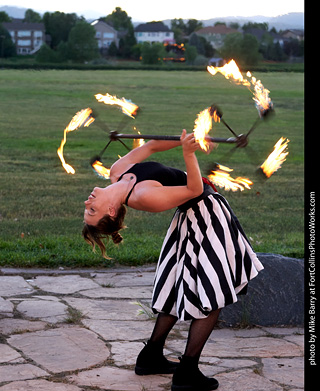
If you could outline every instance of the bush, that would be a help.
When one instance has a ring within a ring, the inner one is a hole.
[[[37,53],[35,58],[37,62],[42,63],[54,63],[61,62],[61,59],[59,53],[50,48],[48,45],[44,44],[43,44]]]
[[[162,58],[164,58],[166,54],[165,50],[162,44],[160,43],[156,43],[150,44],[149,42],[145,42],[144,44],[143,42],[141,49],[142,63],[151,65],[152,64],[157,64],[162,63]]]

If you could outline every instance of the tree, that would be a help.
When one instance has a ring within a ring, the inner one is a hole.
[[[24,20],[24,22],[35,23],[40,23],[42,22],[42,18],[40,14],[36,12],[31,9],[27,9],[25,13]]]
[[[189,41],[189,45],[192,46],[196,47],[197,51],[197,53],[204,55],[205,51],[205,49],[202,41],[199,36],[195,33],[192,33],[190,36]]]
[[[195,19],[189,19],[186,25],[186,35],[189,35],[203,27],[203,23],[202,22]]]
[[[166,53],[164,48],[162,44],[160,43],[156,43],[150,44],[149,42],[145,42],[141,44],[141,49],[142,63],[145,64],[157,64],[162,63],[162,59],[165,57]]]
[[[58,45],[61,41],[67,42],[71,29],[75,26],[76,22],[83,19],[78,17],[75,13],[70,14],[66,14],[62,12],[57,11],[53,13],[46,12],[43,16],[43,21],[45,25],[46,33],[51,36],[51,48],[56,49]]]
[[[0,23],[7,22],[11,22],[11,19],[8,14],[4,11],[0,11]]]
[[[261,54],[259,52],[259,43],[255,37],[251,34],[247,34],[243,35],[239,33],[233,33],[227,35],[224,41],[224,44],[220,51],[221,56],[227,60],[234,59],[238,63],[242,65],[256,65],[261,58]]]
[[[68,57],[73,61],[82,63],[99,57],[99,53],[97,41],[95,37],[95,28],[88,23],[84,21],[78,21],[74,27],[70,30],[69,38],[67,43],[68,53]]]
[[[268,31],[268,27],[269,27],[268,23],[262,23],[248,22],[242,26],[243,31],[246,31],[252,29],[260,29],[266,31]]]
[[[258,63],[261,59],[261,55],[259,52],[259,43],[258,41],[253,35],[249,34],[245,34],[243,37],[241,45],[241,59],[244,64],[249,65],[254,65]]]
[[[193,64],[198,54],[197,51],[196,47],[188,44],[186,44],[185,47],[186,48],[185,53],[186,62],[189,64]]]
[[[61,60],[59,55],[58,52],[50,48],[47,44],[43,44],[36,54],[36,61],[42,63],[53,63],[60,62]]]
[[[115,30],[120,31],[125,31],[132,25],[131,21],[131,17],[128,16],[126,12],[119,7],[116,7],[114,11],[110,14],[103,18],[100,19],[104,21],[108,24],[112,26]]]
[[[133,54],[133,47],[137,44],[136,39],[134,33],[134,29],[133,25],[131,21],[131,17],[128,16],[126,12],[119,7],[116,7],[112,13],[101,19],[111,26],[120,33],[119,48],[118,53],[121,57],[126,58],[131,58]]]
[[[15,55],[16,53],[16,49],[14,44],[8,31],[0,24],[0,57],[10,57]]]

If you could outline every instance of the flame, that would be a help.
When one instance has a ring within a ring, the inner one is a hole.
[[[282,163],[286,160],[286,156],[287,156],[289,152],[286,149],[290,140],[285,140],[285,138],[281,137],[275,145],[273,150],[262,165],[260,167],[265,175],[269,178],[269,177],[281,167]]]
[[[93,170],[94,169],[97,173],[97,174],[105,179],[110,179],[110,169],[107,168],[103,166],[102,162],[98,160],[97,160],[92,163]]]
[[[247,72],[246,76],[252,80],[249,81],[243,77],[235,61],[231,60],[222,67],[218,67],[208,66],[207,69],[210,74],[214,75],[219,72],[223,75],[228,79],[232,78],[237,84],[241,84],[249,88],[253,95],[253,99],[255,103],[260,116],[261,117],[269,110],[273,108],[273,104],[269,96],[270,91],[263,86],[260,80],[258,80],[253,76],[252,76],[251,72]],[[250,87],[253,86],[253,92]]]
[[[145,144],[145,143],[144,139],[134,139],[133,142],[133,149],[137,148]],[[133,130],[137,132],[140,136],[141,132],[134,127]]]
[[[250,86],[250,82],[248,80],[244,79],[235,61],[230,59],[229,63],[226,64],[222,67],[218,67],[208,66],[207,68],[208,72],[212,75],[215,75],[218,71],[228,79],[231,78],[236,82],[240,84],[242,84],[246,86]]]
[[[214,122],[218,122],[218,123],[220,122],[220,118],[221,118],[218,113],[216,109],[215,109],[212,115],[212,117],[214,121]]]
[[[106,95],[98,94],[95,95],[95,98],[100,102],[110,105],[117,105],[121,107],[123,113],[131,117],[132,118],[136,118],[134,117],[137,113],[139,108],[140,107],[129,101],[124,98],[119,99],[115,96],[113,96],[107,93]]]
[[[200,146],[204,151],[208,151],[209,147],[209,143],[205,140],[206,135],[209,133],[212,127],[212,116],[210,112],[210,108],[208,108],[199,113],[195,121],[195,126],[193,130],[195,137],[195,141],[199,142]]]
[[[231,190],[234,192],[238,190],[243,191],[245,188],[250,189],[252,188],[250,186],[254,183],[249,179],[241,177],[233,178],[230,176],[229,172],[233,171],[233,169],[223,166],[217,164],[217,169],[211,172],[213,173],[208,175],[208,179],[215,185],[225,189],[227,191]]]
[[[91,118],[92,110],[89,108],[80,111],[76,113],[76,114],[72,119],[64,131],[64,136],[61,142],[60,146],[57,151],[57,153],[63,166],[67,173],[74,174],[75,172],[74,168],[70,165],[66,163],[63,154],[63,148],[66,143],[66,135],[67,133],[75,130],[82,126],[88,127],[95,119],[92,116]]]

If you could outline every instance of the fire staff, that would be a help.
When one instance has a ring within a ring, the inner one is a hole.
[[[173,373],[172,384],[172,391],[207,391],[216,389],[219,385],[216,379],[204,376],[198,368],[199,359],[204,346],[218,319],[219,313],[222,308],[237,301],[237,294],[245,294],[248,283],[263,267],[253,250],[239,222],[224,197],[219,194],[202,178],[195,152],[200,148],[192,133],[188,134],[183,130],[180,142],[152,140],[130,152],[115,162],[111,168],[110,175],[111,184],[104,188],[95,187],[85,203],[83,236],[93,247],[98,246],[106,257],[105,239],[111,237],[116,244],[123,240],[119,232],[124,226],[126,206],[139,210],[154,212],[160,212],[177,207],[163,243],[156,272],[152,301],[152,309],[158,315],[151,337],[137,357],[135,372],[139,375]],[[168,334],[178,320],[191,320],[185,351],[179,363],[167,360],[163,354],[163,348]],[[144,162],[150,155],[176,147],[181,144],[186,168],[185,172],[150,161]]]

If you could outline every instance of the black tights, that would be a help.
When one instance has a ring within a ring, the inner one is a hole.
[[[218,319],[220,309],[210,312],[208,317],[201,319],[196,319],[192,320],[189,331],[187,343],[184,355],[189,357],[193,357],[199,360],[202,351],[204,346],[212,331]],[[165,341],[170,331],[175,324],[178,318],[172,315],[161,313],[159,313],[153,332],[150,339],[151,342],[158,343],[164,346]]]

